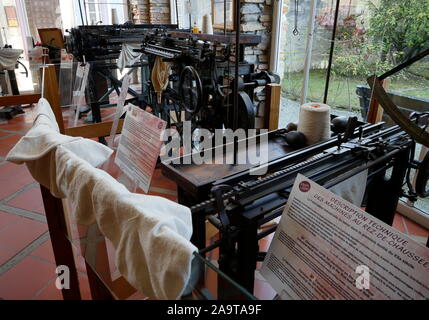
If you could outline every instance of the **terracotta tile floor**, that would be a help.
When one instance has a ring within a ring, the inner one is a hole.
[[[4,162],[4,157],[25,132],[30,128],[33,120],[32,108],[27,108],[25,115],[21,115],[9,121],[0,120],[0,299],[34,299],[39,300],[62,299],[61,292],[55,288],[55,264],[39,188],[25,167]],[[429,232],[404,217],[397,215],[394,222],[394,227],[401,231],[411,235],[420,242],[425,243]],[[177,200],[176,185],[157,172],[154,179],[152,194],[165,196],[173,200]],[[77,263],[82,294],[83,299],[91,299],[84,261],[82,257],[77,257]],[[263,282],[258,280],[257,290],[261,291],[268,290]],[[103,110],[103,117],[111,113],[107,110]],[[131,298],[143,298],[138,293]]]

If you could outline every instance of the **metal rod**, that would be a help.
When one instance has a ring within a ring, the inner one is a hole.
[[[82,22],[82,25],[85,25],[85,22],[83,18],[82,6],[81,5],[81,0],[78,0],[80,14]]]
[[[316,16],[317,4],[317,0],[311,0],[310,7],[310,15],[308,23],[308,32],[306,50],[306,54],[304,66],[304,77],[300,103],[301,105],[307,102],[308,86],[310,75],[311,62],[312,58],[312,53],[314,34],[314,28]]]
[[[330,47],[329,60],[327,72],[327,76],[325,85],[325,89],[323,103],[327,103],[330,79],[332,66],[334,49],[335,47],[335,43],[337,24],[338,20],[340,0],[336,0],[336,5],[334,17],[334,22],[331,41]]]
[[[235,20],[236,18],[235,25],[236,30],[235,55],[235,71],[234,86],[235,92],[234,96],[233,117],[233,128],[234,130],[238,129],[238,106],[239,100],[238,96],[239,80],[239,70],[240,48],[240,30],[241,26],[240,13],[241,6],[240,1],[235,1],[236,5],[236,15]]]
[[[176,23],[179,27],[179,20],[178,5],[178,0],[175,0],[176,16]]]
[[[85,13],[86,25],[89,25],[88,20],[88,15],[86,6],[86,2],[87,1],[83,0],[84,8]]]
[[[191,0],[188,0],[188,4],[189,20],[189,27],[191,31],[193,29],[192,22],[191,7]],[[192,31],[191,32],[192,34]]]
[[[226,29],[227,29],[226,25],[227,21],[226,23],[227,15],[227,7],[226,0],[224,0],[224,35],[226,35]]]

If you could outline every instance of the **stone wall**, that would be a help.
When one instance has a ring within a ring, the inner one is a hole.
[[[134,23],[141,24],[167,24],[171,23],[170,10],[170,0],[131,0],[131,8],[133,16]]]
[[[131,6],[131,10],[133,19],[133,22],[137,24],[149,24],[150,22],[149,9],[149,0],[131,0],[130,2]]]
[[[255,65],[255,71],[261,71],[269,69],[271,34],[273,13],[272,0],[241,0],[241,32],[260,35],[262,38],[262,42],[258,45],[254,47],[247,47],[245,50],[245,59],[246,61]],[[254,98],[255,106],[257,115],[256,122],[256,128],[264,128],[265,101],[266,97],[265,93],[265,89],[261,87],[256,90]]]

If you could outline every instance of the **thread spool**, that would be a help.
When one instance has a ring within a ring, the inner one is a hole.
[[[301,106],[299,121],[298,126],[298,131],[304,134],[308,145],[313,145],[323,141],[327,140],[331,137],[330,122],[330,115],[331,107],[325,104],[311,103],[306,103]]]
[[[213,34],[214,32],[213,30],[212,19],[210,14],[205,14],[203,18],[203,25],[202,32],[205,34]]]

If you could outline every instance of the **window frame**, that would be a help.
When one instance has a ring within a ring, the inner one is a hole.
[[[4,9],[8,27],[19,27],[19,24],[17,11],[15,6],[10,5],[8,6],[4,6]],[[8,11],[10,10],[14,11],[12,12]],[[16,16],[14,17],[10,16],[12,15]],[[13,22],[14,20],[14,24]]]
[[[215,14],[216,12],[215,7],[215,3],[218,2],[224,3],[224,1],[231,2],[232,8],[232,20],[230,25],[226,24],[226,30],[229,31],[235,31],[236,19],[236,1],[238,0],[211,0],[211,1],[212,21],[214,30],[215,29],[222,29],[222,31],[225,27],[224,24],[215,24],[215,19],[216,15]],[[223,16],[222,19],[223,21]]]

